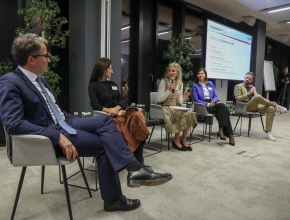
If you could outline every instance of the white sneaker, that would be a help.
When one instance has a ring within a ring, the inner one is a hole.
[[[276,139],[272,134],[271,132],[264,132],[264,137],[270,140],[275,141],[276,141]]]
[[[277,112],[283,113],[287,113],[287,108],[284,107],[276,104],[275,109]]]

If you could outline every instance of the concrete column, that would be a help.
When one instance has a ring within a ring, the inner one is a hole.
[[[101,1],[83,0],[85,1],[74,0],[69,1],[69,27],[70,31],[69,44],[69,69],[70,73],[69,86],[70,113],[74,112],[91,111],[90,100],[88,94],[88,82],[96,60],[100,58],[101,38],[100,34],[101,30]],[[122,1],[116,0],[112,0],[111,5],[111,53],[110,51],[114,73],[111,79],[118,84],[121,80],[121,19]]]

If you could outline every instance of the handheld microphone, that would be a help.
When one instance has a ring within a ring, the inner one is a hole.
[[[171,77],[171,83],[175,83],[174,77]],[[172,93],[174,93],[174,89],[172,89]]]
[[[132,104],[123,111],[128,111],[130,109],[136,107],[136,104],[134,103],[130,103]]]

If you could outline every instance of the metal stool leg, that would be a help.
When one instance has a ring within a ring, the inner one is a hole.
[[[249,133],[251,129],[251,123],[252,115],[249,115],[249,119],[248,130],[248,136],[249,138]]]
[[[262,115],[260,115],[260,117],[262,125],[263,131],[265,131],[264,125],[262,117]]]
[[[153,133],[155,126],[154,124],[153,126],[149,137],[148,144],[150,143],[151,137]]]
[[[235,131],[239,121],[241,117],[241,115],[239,115],[238,119],[235,126],[234,131]]]
[[[81,163],[80,158],[77,158],[77,161],[81,172],[85,183],[89,194],[90,196],[91,198],[92,196],[92,195],[88,184],[86,176],[84,172],[83,167]]]
[[[44,182],[45,168],[45,166],[42,166],[41,169],[42,169],[41,176],[41,194],[43,194]]]
[[[22,170],[19,182],[16,196],[13,209],[11,219],[12,220],[14,219],[15,214],[18,202],[22,187],[24,178],[25,176],[26,171],[27,167],[26,166],[22,168]]]
[[[70,219],[71,220],[73,219],[71,207],[69,192],[67,181],[67,179],[66,170],[64,165],[61,165],[62,172],[63,176],[64,186],[66,197],[68,209],[69,213]]]

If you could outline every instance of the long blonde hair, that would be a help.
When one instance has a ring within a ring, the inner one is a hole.
[[[164,73],[164,78],[167,79],[168,79],[168,69],[172,66],[176,69],[178,73],[176,77],[175,82],[176,84],[181,85],[182,83],[182,68],[178,63],[174,62],[172,63],[171,63],[167,66],[166,71],[165,75]]]

